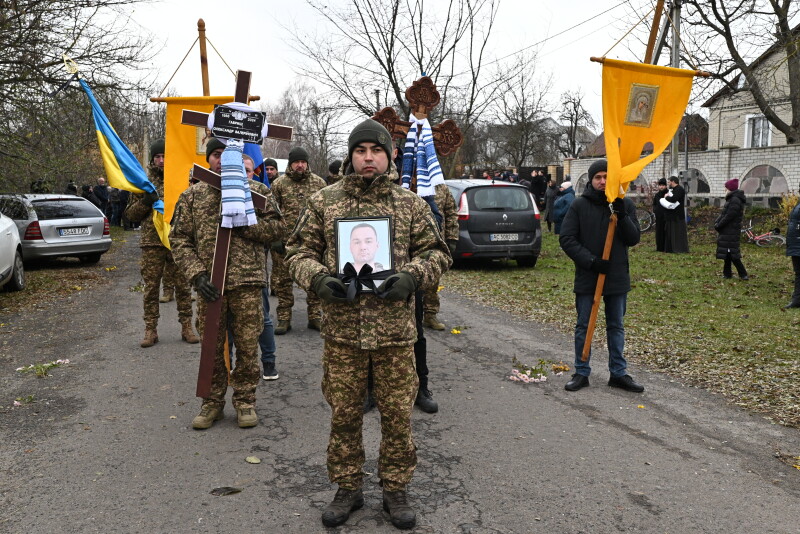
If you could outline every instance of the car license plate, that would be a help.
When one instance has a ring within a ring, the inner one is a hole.
[[[59,236],[74,236],[89,235],[90,233],[89,227],[72,227],[68,228],[59,228]]]
[[[519,234],[515,233],[506,233],[504,234],[490,234],[490,241],[494,242],[505,241],[519,241]]]

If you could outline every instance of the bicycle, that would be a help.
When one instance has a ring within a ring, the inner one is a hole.
[[[754,243],[758,246],[767,248],[768,247],[775,247],[784,246],[786,242],[785,238],[773,231],[768,232],[757,236],[753,230],[752,218],[748,223],[748,227],[741,230],[742,232],[750,243]]]
[[[644,208],[636,207],[636,216],[639,223],[640,228],[641,232],[646,232],[653,226],[654,222],[654,214],[648,210]]]

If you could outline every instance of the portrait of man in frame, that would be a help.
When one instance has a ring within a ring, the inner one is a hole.
[[[363,267],[368,265],[378,286],[384,279],[394,272],[392,250],[391,221],[388,217],[336,219],[335,225],[337,249],[336,248],[337,273],[341,275],[348,274],[344,269],[349,262],[355,273],[360,273]],[[361,290],[370,290],[362,285]]]

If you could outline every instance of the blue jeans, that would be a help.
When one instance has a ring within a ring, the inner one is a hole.
[[[624,317],[626,310],[626,304],[627,294],[609,295],[603,297],[606,322],[607,341],[609,357],[609,370],[612,377],[620,377],[626,375],[627,363],[623,356],[624,344]],[[591,358],[591,352],[587,361],[583,362],[581,358],[587,331],[593,300],[593,294],[576,294],[575,298],[577,314],[577,322],[575,328],[575,373],[589,377],[591,370],[589,363]]]
[[[270,316],[269,291],[269,287],[262,288],[262,296],[264,315],[264,326],[262,332],[259,337],[259,344],[261,352],[261,357],[262,365],[266,367],[268,363],[274,365],[276,356],[275,357],[276,348],[274,334],[274,326]]]

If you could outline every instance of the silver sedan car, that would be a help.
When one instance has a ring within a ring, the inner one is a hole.
[[[64,256],[78,258],[85,263],[97,263],[103,253],[108,251],[112,243],[108,220],[96,206],[82,197],[68,195],[48,194],[2,194],[0,198],[0,212],[14,220],[22,243],[23,260],[27,261]]]

